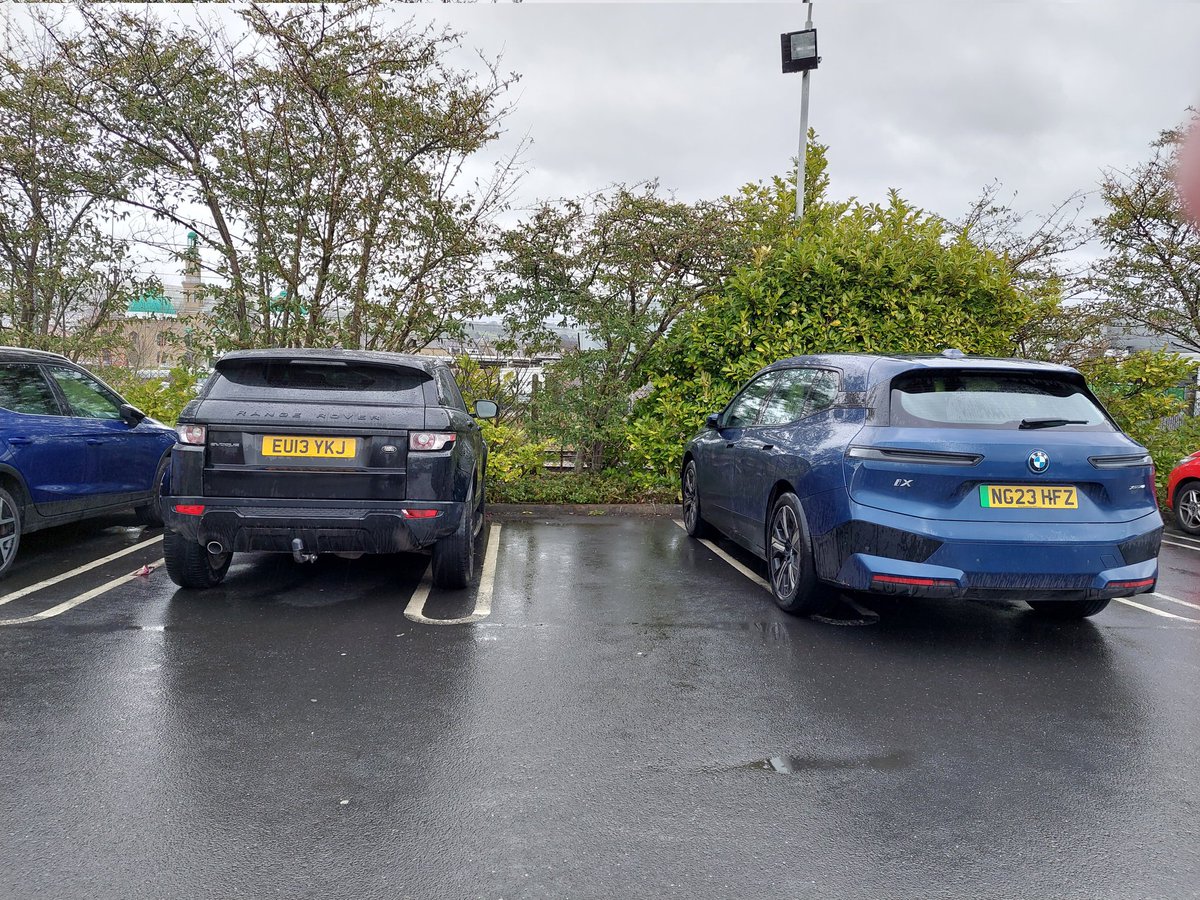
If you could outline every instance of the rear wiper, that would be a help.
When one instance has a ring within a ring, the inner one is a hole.
[[[1023,419],[1018,427],[1023,430],[1055,427],[1078,424],[1083,425],[1089,424],[1087,420],[1073,420],[1061,418],[1043,418],[1039,419]]]

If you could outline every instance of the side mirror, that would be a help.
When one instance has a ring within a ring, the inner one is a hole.
[[[719,413],[708,414],[705,420],[705,427],[714,430],[719,428]]]
[[[489,400],[477,400],[474,404],[473,414],[476,418],[487,419],[493,419],[497,417],[499,413],[499,407],[496,402]]]
[[[120,419],[130,427],[135,427],[146,418],[146,414],[130,404],[125,403],[120,406]]]

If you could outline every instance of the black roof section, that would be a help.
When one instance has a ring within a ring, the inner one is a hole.
[[[25,348],[0,346],[0,360],[11,362],[46,363],[50,362],[57,363],[64,363],[73,366],[77,365],[66,357],[56,353]]]
[[[215,368],[219,371],[225,364],[248,361],[271,361],[308,360],[349,363],[358,363],[415,368],[430,374],[440,365],[444,366],[450,364],[446,357],[422,356],[378,351],[358,350],[348,350],[332,348],[277,348],[269,349],[229,351],[216,361]]]

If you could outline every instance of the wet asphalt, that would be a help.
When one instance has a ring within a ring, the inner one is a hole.
[[[144,576],[126,576],[162,556],[157,536],[121,518],[31,535],[1,595],[0,658],[0,897],[553,897],[1194,897],[1200,894],[1200,541],[1169,534],[1158,592],[1080,623],[1046,623],[1018,604],[855,600],[819,621],[790,618],[776,609],[767,593],[711,548],[690,540],[671,518],[513,515],[489,522],[480,589],[440,593],[423,582],[427,557],[327,558],[305,567],[278,556],[238,556],[224,585],[208,593],[176,591],[161,567]],[[7,599],[64,572],[146,541],[146,545],[74,577]],[[717,549],[761,575],[761,565],[723,542]],[[46,618],[33,619],[107,586],[106,590]],[[443,625],[419,621],[475,618],[474,623]]]

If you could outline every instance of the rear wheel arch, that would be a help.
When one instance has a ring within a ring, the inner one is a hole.
[[[18,511],[23,527],[31,504],[31,499],[23,479],[13,470],[7,467],[0,467],[0,487],[7,491],[11,495],[18,506]]]
[[[1173,504],[1182,492],[1189,487],[1196,487],[1200,488],[1200,477],[1187,477],[1180,481],[1176,486],[1171,498]]]
[[[799,497],[793,485],[785,479],[780,479],[773,486],[767,498],[765,508],[763,515],[764,526],[769,532],[770,524],[769,520],[771,513],[779,497],[786,493],[796,494],[799,501]]]

